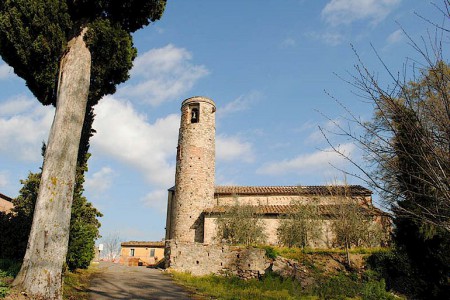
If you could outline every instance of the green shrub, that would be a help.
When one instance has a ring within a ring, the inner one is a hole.
[[[0,259],[0,277],[15,277],[18,273],[20,269],[21,265],[21,262],[15,260],[9,259]]]
[[[269,246],[264,246],[261,248],[265,249],[266,253],[266,257],[267,257],[271,259],[275,259],[278,255],[279,257],[279,254],[277,250],[273,247]]]
[[[322,299],[345,299],[349,297],[354,298],[358,293],[358,283],[354,281],[346,275],[341,273],[341,274],[327,278],[323,278],[319,284],[314,290],[317,295]]]
[[[21,263],[14,260],[8,259],[0,259],[0,298],[4,298],[8,295],[10,290],[8,285],[5,280],[5,279],[9,280],[13,280],[11,279],[16,276],[20,268]]]
[[[370,281],[365,284],[361,292],[362,298],[364,300],[394,300],[397,298],[386,291],[386,285],[384,280],[383,279],[380,281]]]
[[[9,288],[7,287],[2,287],[1,285],[1,281],[0,283],[0,298],[2,298],[6,297],[9,293]]]

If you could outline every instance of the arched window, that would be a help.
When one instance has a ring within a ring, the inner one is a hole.
[[[198,107],[195,107],[191,109],[191,123],[198,123],[199,121],[199,111]]]

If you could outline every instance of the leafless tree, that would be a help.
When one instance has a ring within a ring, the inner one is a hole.
[[[121,240],[118,233],[111,233],[113,234],[109,234],[104,238],[102,240],[104,247],[102,257],[106,259],[108,261],[114,261],[120,256],[121,244]]]
[[[402,72],[397,73],[391,72],[375,50],[375,52],[391,80],[391,85],[385,88],[379,81],[377,75],[370,71],[354,50],[358,63],[355,67],[356,73],[344,80],[356,89],[358,95],[373,104],[375,111],[373,119],[367,123],[336,99],[334,100],[347,112],[347,124],[343,125],[333,121],[338,134],[347,138],[356,144],[362,152],[368,164],[362,165],[342,151],[329,139],[331,131],[321,130],[333,149],[359,169],[359,174],[342,171],[363,180],[380,193],[385,207],[390,211],[395,211],[396,215],[416,219],[427,226],[440,228],[450,232],[450,68],[445,60],[443,46],[449,42],[448,30],[444,24],[450,19],[450,0],[444,0],[444,7],[440,9],[445,19],[443,25],[420,17],[434,26],[434,31],[417,43],[404,29],[404,34],[408,37],[409,43],[422,59],[418,60],[408,59]]]

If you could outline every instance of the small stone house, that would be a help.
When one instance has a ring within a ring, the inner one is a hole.
[[[165,242],[139,241],[130,241],[121,243],[120,262],[122,264],[133,266],[141,265],[148,266],[152,266],[158,264],[164,257],[164,250]]]
[[[14,206],[11,198],[1,193],[0,194],[0,212],[9,213],[10,213],[12,209]]]

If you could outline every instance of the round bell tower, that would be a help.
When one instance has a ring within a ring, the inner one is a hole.
[[[215,179],[215,113],[216,109],[215,104],[212,100],[205,97],[193,97],[183,101],[181,108],[181,118],[177,151],[176,165],[175,186],[174,196],[171,205],[169,238],[176,241],[185,242],[203,242],[204,236],[204,219],[203,212],[206,208],[213,207]]]

